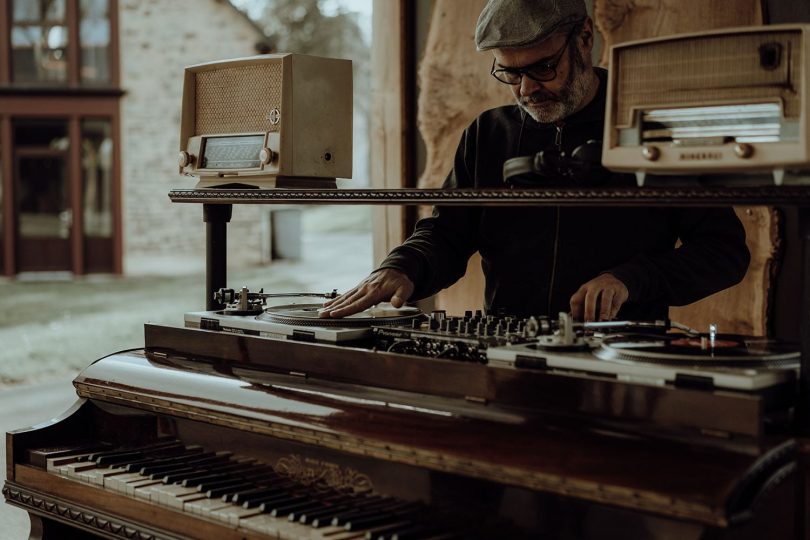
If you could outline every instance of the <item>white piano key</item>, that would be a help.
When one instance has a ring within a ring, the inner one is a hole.
[[[257,508],[246,508],[234,505],[232,507],[220,509],[212,512],[212,517],[215,517],[227,523],[231,526],[235,528],[239,525],[240,520],[249,517],[261,514],[262,512]]]
[[[199,494],[196,488],[186,487],[176,484],[161,484],[153,488],[157,496],[156,502],[165,506],[173,506],[170,501],[184,495],[193,494]],[[182,501],[178,507],[182,509]]]
[[[135,489],[135,497],[138,498],[154,502],[157,502],[158,498],[158,493],[156,490],[161,484],[152,484]]]
[[[102,469],[98,469],[82,472],[79,476],[87,479],[88,482],[96,485],[103,486],[104,484],[105,478],[129,473],[123,468],[106,468]]]
[[[210,499],[206,498],[204,499],[196,500],[183,505],[184,510],[197,515],[208,517],[211,511],[228,506],[234,506],[230,503],[226,503],[219,499]]]
[[[185,505],[188,503],[200,500],[206,498],[204,494],[197,492],[178,496],[168,500],[167,506],[180,509],[185,511]]]
[[[161,482],[158,480],[153,480],[146,477],[142,477],[142,479],[126,483],[125,493],[133,498],[135,495],[135,491],[141,488],[151,486]]]
[[[138,473],[128,473],[125,474],[104,478],[104,487],[111,490],[119,492],[126,492],[126,486],[127,482],[135,481],[145,478]]]

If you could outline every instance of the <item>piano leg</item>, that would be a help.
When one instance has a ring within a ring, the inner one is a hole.
[[[29,516],[31,523],[31,527],[29,536],[29,540],[76,540],[101,539],[101,537],[88,532],[67,526],[59,522],[45,518],[29,512]]]

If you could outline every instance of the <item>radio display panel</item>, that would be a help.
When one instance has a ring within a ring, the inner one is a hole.
[[[260,152],[264,146],[265,134],[247,135],[212,137],[205,137],[199,165],[199,169],[248,169],[261,167]]]

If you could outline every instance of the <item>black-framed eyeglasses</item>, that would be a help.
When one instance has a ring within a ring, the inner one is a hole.
[[[545,59],[527,66],[513,68],[505,67],[496,69],[496,61],[494,58],[491,70],[491,75],[501,82],[510,85],[520,85],[524,74],[536,82],[546,82],[554,80],[557,76],[557,67],[563,56],[566,49],[578,26],[575,24],[569,32],[563,45],[550,59]]]

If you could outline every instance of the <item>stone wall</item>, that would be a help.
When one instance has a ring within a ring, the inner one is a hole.
[[[170,188],[192,188],[196,179],[178,176],[177,168],[183,76],[185,66],[214,60],[254,55],[255,44],[261,37],[257,29],[224,0],[119,0],[120,50],[120,70],[121,86],[126,93],[121,104],[121,160],[124,254],[125,274],[133,269],[133,261],[150,261],[160,261],[167,256],[192,258],[202,266],[204,259],[204,228],[200,204],[171,204],[167,195]],[[228,261],[239,263],[259,262],[259,218],[264,206],[237,206],[229,230],[229,245],[241,247]]]

